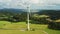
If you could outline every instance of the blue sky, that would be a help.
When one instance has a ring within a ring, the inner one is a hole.
[[[29,7],[32,9],[54,9],[59,10],[60,8],[60,0],[0,0],[0,8],[13,8],[22,9],[26,9],[26,5],[28,4],[32,5]],[[23,5],[23,6],[22,7],[22,5]]]

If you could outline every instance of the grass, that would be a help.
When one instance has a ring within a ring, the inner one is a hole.
[[[41,31],[26,31],[14,30],[0,30],[0,34],[45,34]]]
[[[60,31],[58,30],[52,30],[47,28],[48,25],[36,24],[30,24],[30,28],[33,29],[35,29],[35,31],[23,31],[19,30],[21,28],[21,29],[25,28],[26,29],[27,28],[27,24],[24,22],[13,23],[11,24],[10,22],[6,21],[0,21],[0,28],[7,28],[8,30],[2,29],[0,29],[0,34],[47,34],[42,31],[45,31],[49,34],[60,34]],[[8,29],[18,29],[18,30],[10,30]]]
[[[60,30],[56,30],[48,29],[48,28],[44,30],[47,32],[49,33],[47,34],[60,34]]]

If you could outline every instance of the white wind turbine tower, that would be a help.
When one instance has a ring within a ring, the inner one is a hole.
[[[29,0],[25,2],[24,1],[26,0],[20,0],[20,2],[19,2],[21,6],[26,7],[28,11],[27,12],[27,29],[30,30],[29,18],[30,10],[31,3],[32,4],[38,4],[39,2],[39,0]],[[22,2],[21,3],[21,1],[22,1]]]

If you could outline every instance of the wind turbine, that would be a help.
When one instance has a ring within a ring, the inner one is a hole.
[[[30,8],[31,4],[35,4],[39,3],[39,0],[29,0],[25,2],[24,1],[20,3],[21,6],[26,7],[28,11],[27,12],[27,29],[30,30],[30,28],[29,17],[30,11],[31,13]]]

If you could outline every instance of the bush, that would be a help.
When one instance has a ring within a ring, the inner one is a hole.
[[[49,30],[50,29],[60,30],[60,22],[50,22],[48,26]]]

